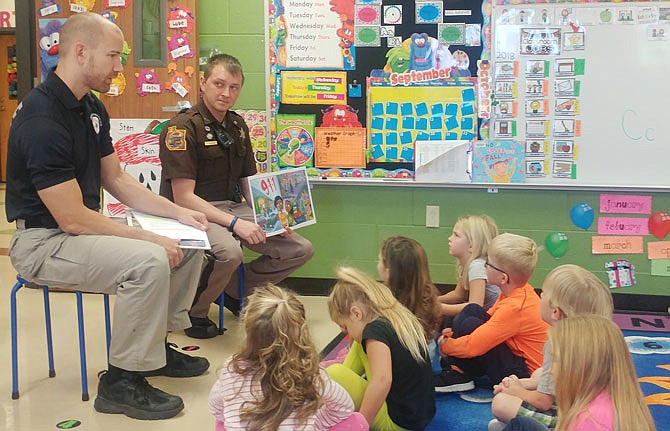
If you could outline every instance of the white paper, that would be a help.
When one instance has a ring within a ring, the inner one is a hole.
[[[152,215],[145,214],[135,210],[130,210],[125,213],[131,214],[138,223],[142,229],[170,238],[180,240],[180,248],[187,249],[201,249],[210,250],[211,248],[206,232],[185,224],[173,219]],[[129,220],[129,224],[133,223]]]
[[[460,183],[464,183],[471,182],[470,171],[470,141],[454,141],[450,140],[436,141],[427,141],[417,140],[415,143],[415,180],[421,182],[428,182],[447,183],[451,182]]]

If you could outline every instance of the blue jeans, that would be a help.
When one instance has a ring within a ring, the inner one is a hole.
[[[517,417],[512,419],[504,430],[505,431],[551,431],[547,427],[535,420],[529,417]]]
[[[463,358],[449,357],[449,363],[457,366],[462,370],[474,377],[485,375],[489,377],[493,384],[499,384],[504,377],[514,374],[521,378],[530,377],[524,358],[514,354],[504,341],[487,352],[480,356],[472,358]],[[470,303],[454,318],[453,327],[453,337],[456,338],[470,334],[478,327],[488,321],[490,317],[483,307]]]

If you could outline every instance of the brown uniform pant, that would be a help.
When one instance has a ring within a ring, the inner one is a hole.
[[[252,245],[242,242],[244,246],[260,254],[259,258],[244,264],[245,284],[245,294],[250,293],[256,287],[269,283],[276,283],[282,280],[309,260],[313,254],[312,244],[308,240],[294,232],[286,237],[276,236],[268,237],[265,243]],[[233,297],[237,297],[239,290],[237,272],[239,265],[243,260],[243,252],[240,246],[240,240],[228,231],[227,227],[213,223],[209,223],[208,237],[216,260],[206,289],[197,293],[189,315],[196,317],[206,317],[211,304],[224,290]],[[237,203],[233,201],[210,202],[219,209],[249,221],[254,221],[252,208],[246,203]]]

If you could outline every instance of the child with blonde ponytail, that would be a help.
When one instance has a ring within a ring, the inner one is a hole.
[[[362,414],[370,425],[370,429],[380,431],[421,430],[431,421],[435,413],[435,402],[432,381],[432,372],[428,354],[424,329],[415,315],[399,302],[388,288],[360,270],[344,267],[337,270],[337,281],[328,298],[328,304],[331,317],[354,341],[343,364],[334,364],[327,368],[328,374],[349,392],[358,411]]]

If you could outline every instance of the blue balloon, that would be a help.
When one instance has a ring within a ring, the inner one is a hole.
[[[576,203],[572,208],[570,212],[570,216],[573,223],[578,227],[587,231],[592,224],[594,220],[594,213],[593,208],[589,205],[585,203]]]

